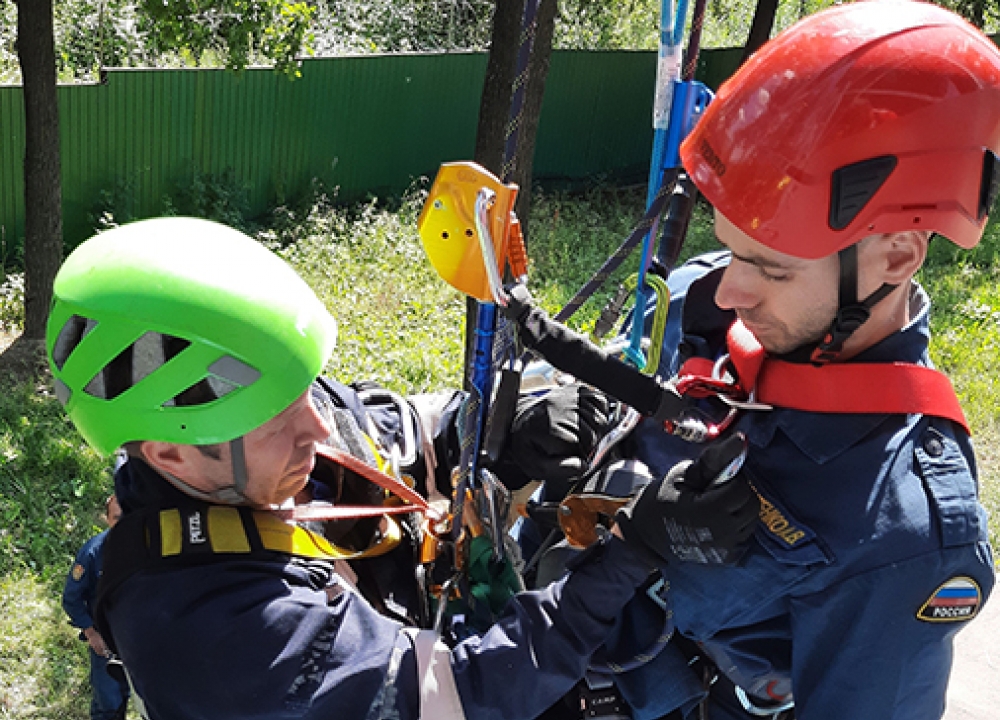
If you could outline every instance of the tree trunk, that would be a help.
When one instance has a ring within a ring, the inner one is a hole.
[[[515,208],[517,216],[521,219],[526,247],[528,242],[528,220],[530,216],[533,162],[538,128],[544,95],[545,86],[550,64],[554,30],[554,22],[558,8],[557,0],[540,0],[537,15],[537,26],[534,44],[529,66],[529,77],[518,143],[516,165],[511,180],[519,185],[520,191]]]
[[[521,35],[525,0],[497,0],[493,21],[490,48],[480,107],[474,156],[476,162],[500,177],[503,160],[507,124],[509,119]],[[536,31],[529,64],[529,75],[521,116],[517,148],[511,177],[501,179],[518,184],[521,189],[515,209],[527,237],[527,221],[530,211],[531,177],[536,135],[551,53],[557,0],[540,0],[536,16]],[[466,311],[465,356],[467,369],[472,356],[476,315],[476,301],[467,298]]]
[[[778,4],[778,0],[757,0],[757,4],[741,63],[745,62],[758,49],[769,39],[774,23]]]
[[[505,132],[510,108],[524,5],[524,0],[497,0],[493,16],[490,46],[480,106],[473,160],[499,177],[503,160]],[[465,376],[462,381],[469,390],[469,370],[474,350],[477,303],[473,298],[467,298],[465,332]]]
[[[24,336],[26,340],[44,340],[47,317],[52,295],[53,281],[62,260],[62,223],[59,126],[54,44],[52,0],[18,0],[18,35],[17,46],[23,81],[25,120],[25,141],[24,174],[26,211],[24,249],[25,281],[25,321]]]
[[[497,0],[493,18],[490,47],[480,106],[474,154],[474,160],[485,168],[499,176],[503,157],[505,129],[509,113],[524,4],[524,0]]]

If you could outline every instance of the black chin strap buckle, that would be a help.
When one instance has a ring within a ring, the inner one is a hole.
[[[871,310],[866,304],[857,303],[849,306],[840,308],[827,334],[812,352],[810,359],[813,364],[821,365],[834,361],[839,357],[845,343],[856,330],[869,319]]]

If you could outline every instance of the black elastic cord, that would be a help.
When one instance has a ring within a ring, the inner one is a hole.
[[[858,260],[857,245],[855,244],[841,250],[839,254],[840,269],[839,308],[849,307],[857,304],[858,266]]]

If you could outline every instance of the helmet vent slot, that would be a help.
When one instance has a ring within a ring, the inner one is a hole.
[[[208,404],[233,391],[239,387],[219,379],[210,376],[196,382],[174,397],[167,400],[163,403],[163,407],[188,407]]]
[[[237,359],[227,355],[220,358],[209,366],[208,371],[216,379],[220,379],[236,386],[249,386],[258,380],[261,375],[259,371],[247,364]]]
[[[87,334],[97,325],[96,321],[77,315],[72,315],[63,326],[54,344],[52,352],[52,359],[57,368],[61,371],[66,361]]]
[[[92,378],[84,390],[87,394],[100,399],[112,400],[139,383],[189,346],[190,342],[182,338],[150,331],[144,334],[123,350]]]
[[[829,224],[833,230],[842,230],[852,222],[880,188],[897,165],[897,158],[891,155],[887,155],[844,166],[833,172]]]
[[[978,215],[978,220],[982,221],[990,212],[1000,189],[1000,160],[992,150],[985,150],[984,158]]]
[[[208,367],[209,376],[193,384],[176,396],[163,403],[164,407],[203,405],[223,397],[236,389],[250,385],[260,379],[260,372],[245,363],[230,356],[222,356]]]

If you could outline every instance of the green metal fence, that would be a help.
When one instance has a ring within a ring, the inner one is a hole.
[[[101,84],[60,86],[64,232],[67,244],[74,245],[91,234],[101,208],[137,217],[163,213],[166,198],[183,197],[195,177],[225,177],[232,186],[244,188],[251,215],[304,194],[317,179],[345,200],[402,194],[419,177],[432,176],[440,162],[471,158],[486,56],[480,52],[427,55],[363,56],[305,60],[301,80],[291,81],[269,70],[251,69],[238,74],[220,70],[108,70]],[[655,70],[655,52],[554,52],[537,140],[535,172],[538,181],[580,181],[596,177],[645,178],[651,139],[650,120]],[[23,108],[21,87],[0,87],[0,238],[8,258],[23,236]],[[732,72],[741,50],[703,51],[698,76],[713,87]]]

